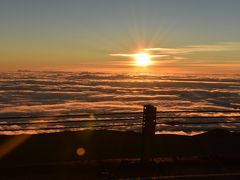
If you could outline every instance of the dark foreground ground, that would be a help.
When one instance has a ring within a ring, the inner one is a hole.
[[[156,135],[153,151],[154,157],[154,162],[144,164],[140,162],[142,142],[141,134],[132,132],[104,131],[92,131],[70,132],[47,134],[11,136],[0,136],[0,179],[107,179],[130,178],[141,178],[146,179],[150,178],[171,179],[240,179],[240,133],[233,133],[223,130],[216,130],[194,136],[166,135]]]

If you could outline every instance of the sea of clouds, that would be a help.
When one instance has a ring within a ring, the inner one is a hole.
[[[14,116],[59,115],[83,113],[96,114],[101,113],[124,112],[131,112],[142,111],[143,104],[151,104],[157,106],[159,111],[172,110],[239,110],[240,106],[240,75],[172,75],[126,74],[95,73],[83,72],[79,73],[71,72],[37,72],[19,71],[21,72],[0,73],[0,117]],[[190,132],[203,130],[203,126],[180,127],[164,126],[160,126],[161,132],[180,131]],[[21,125],[9,127],[0,126],[3,133],[6,128],[16,128]],[[8,120],[1,120],[1,123],[16,121],[12,119]],[[229,128],[236,129],[239,125],[229,125]],[[205,129],[211,126],[205,126]],[[126,128],[131,130],[131,127]]]

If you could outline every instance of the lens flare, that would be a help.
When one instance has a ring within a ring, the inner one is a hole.
[[[84,156],[86,152],[86,151],[83,147],[79,147],[76,151],[77,155],[80,156]]]

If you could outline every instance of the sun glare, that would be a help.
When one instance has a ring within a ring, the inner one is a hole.
[[[151,59],[149,55],[145,53],[138,53],[140,54],[136,54],[135,57],[136,65],[139,66],[147,66],[151,64]]]

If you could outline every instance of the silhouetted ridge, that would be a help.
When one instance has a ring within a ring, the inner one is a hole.
[[[211,130],[205,133],[197,135],[195,136],[206,136],[210,137],[213,136],[217,137],[218,136],[219,137],[224,136],[228,136],[232,134],[231,132],[226,129],[219,128],[217,129]]]

